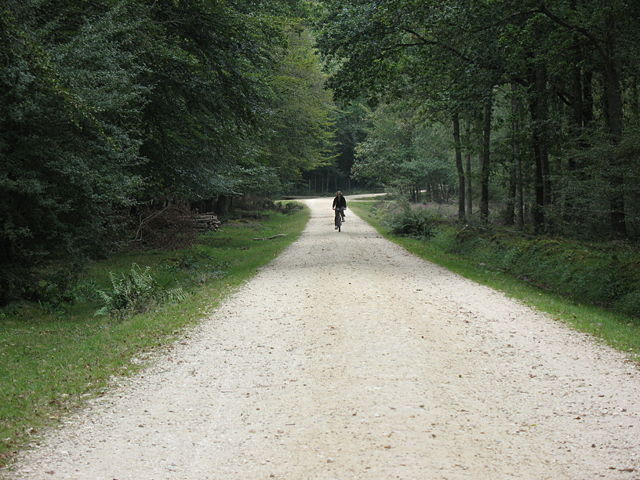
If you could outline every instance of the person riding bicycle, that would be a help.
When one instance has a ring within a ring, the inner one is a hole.
[[[334,210],[338,210],[340,213],[343,221],[344,221],[345,215],[344,210],[346,209],[347,205],[346,200],[341,191],[337,191],[336,195],[333,201],[332,208]]]

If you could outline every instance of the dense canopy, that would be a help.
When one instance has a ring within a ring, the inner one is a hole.
[[[0,8],[0,214],[0,301],[23,294],[29,282],[23,274],[52,261],[76,261],[107,252],[128,236],[127,230],[136,207],[180,200],[195,201],[254,192],[267,195],[286,189],[306,171],[330,158],[332,104],[305,21],[303,5],[286,1],[112,0],[81,2],[66,0],[6,0]]]
[[[358,186],[392,188],[417,200],[423,190],[435,202],[457,197],[459,221],[499,221],[535,233],[632,240],[640,235],[640,178],[639,3],[622,0],[426,0],[309,0],[102,0],[87,2],[64,0],[4,0],[0,10],[0,302],[29,295],[42,272],[59,262],[69,266],[112,251],[130,241],[141,208],[153,209],[174,202],[214,206],[233,196],[270,196],[289,192],[312,194]]]

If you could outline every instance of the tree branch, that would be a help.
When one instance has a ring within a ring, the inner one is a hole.
[[[596,48],[605,60],[609,57],[606,52],[601,43],[590,31],[577,25],[573,25],[552,12],[548,8],[542,0],[539,4],[539,13],[541,13],[551,20],[567,29],[581,34],[589,40]]]
[[[420,41],[416,43],[404,44],[399,44],[396,46],[420,46],[424,45],[437,46],[455,54],[456,56],[485,70],[496,71],[500,70],[495,65],[485,64],[478,61],[464,54],[455,48],[442,42],[427,39],[414,30],[407,28],[402,28],[403,31],[412,35]],[[527,88],[528,83],[520,77],[514,75],[510,75],[509,80]]]
[[[447,44],[438,41],[432,40],[427,39],[414,30],[404,27],[400,28],[407,33],[411,34],[415,38],[419,40],[418,45],[426,45],[437,46],[442,48],[454,54],[460,58],[471,63],[477,64],[480,66],[478,62],[464,54],[455,48]]]
[[[489,30],[495,27],[503,25],[509,22],[513,19],[517,18],[521,16],[526,16],[540,12],[536,9],[532,9],[534,10],[529,10],[518,12],[503,18],[493,23],[474,30],[467,30],[468,33],[479,33],[484,31]]]

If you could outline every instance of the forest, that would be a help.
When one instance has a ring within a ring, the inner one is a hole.
[[[108,255],[129,243],[140,219],[170,203],[209,204],[224,210],[235,195],[266,197],[286,191],[304,172],[326,164],[332,156],[332,117],[334,109],[313,44],[304,5],[291,1],[75,1],[7,0],[0,8],[0,287],[0,304],[19,297],[38,298],[37,282],[44,269],[54,271],[50,276],[70,279],[86,259]]]
[[[451,136],[450,147],[454,154],[460,220],[473,214],[472,201],[477,198],[480,219],[487,222],[492,214],[501,217],[504,222],[541,233],[564,233],[595,237],[611,236],[629,238],[638,236],[638,158],[639,148],[638,68],[637,57],[640,41],[636,27],[640,14],[638,2],[573,0],[557,1],[526,0],[522,1],[354,2],[327,2],[319,44],[333,69],[331,85],[340,96],[353,99],[364,97],[393,112],[373,124],[376,134],[363,142],[355,174],[390,180],[397,170],[382,158],[393,148],[393,157],[403,169],[404,184],[424,187],[427,172],[439,173],[437,156],[423,146],[435,125],[444,126]],[[502,212],[489,211],[497,199]],[[428,162],[431,168],[418,167],[411,162]]]
[[[504,224],[531,235],[634,242],[640,235],[640,66],[639,3],[622,0],[422,0],[355,1],[249,0],[4,0],[0,12],[0,305],[19,298],[38,299],[40,280],[70,282],[88,259],[103,258],[130,245],[142,219],[172,203],[224,214],[235,199],[275,198],[283,194],[317,195],[342,190],[384,188],[417,201],[456,202],[458,222]]]

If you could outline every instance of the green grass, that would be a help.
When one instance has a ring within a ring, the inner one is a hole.
[[[640,322],[636,318],[595,306],[577,302],[560,295],[545,291],[499,270],[490,269],[472,258],[466,258],[447,252],[444,245],[438,242],[438,238],[429,241],[408,237],[399,236],[391,234],[376,208],[377,201],[352,201],[349,208],[370,224],[386,238],[400,245],[409,251],[424,259],[440,265],[464,277],[505,292],[509,296],[549,314],[554,318],[565,322],[578,330],[591,334],[617,349],[630,354],[635,361],[640,361]]]
[[[81,405],[89,398],[98,395],[106,389],[112,376],[129,374],[140,368],[139,363],[131,360],[174,340],[214,309],[223,298],[256,273],[257,269],[269,262],[300,235],[309,217],[307,208],[289,214],[271,213],[266,219],[228,222],[220,231],[201,236],[192,248],[176,251],[138,251],[126,253],[91,265],[81,277],[78,289],[79,300],[74,304],[55,308],[30,303],[14,304],[0,311],[0,467],[44,427],[56,424],[65,413]],[[119,320],[93,315],[100,306],[99,300],[91,292],[110,287],[109,272],[119,273],[128,271],[133,263],[150,267],[154,278],[167,289],[180,285],[187,293],[187,299],[177,304],[165,304],[145,313]],[[254,241],[253,237],[267,237],[281,233],[287,236],[264,241]]]

